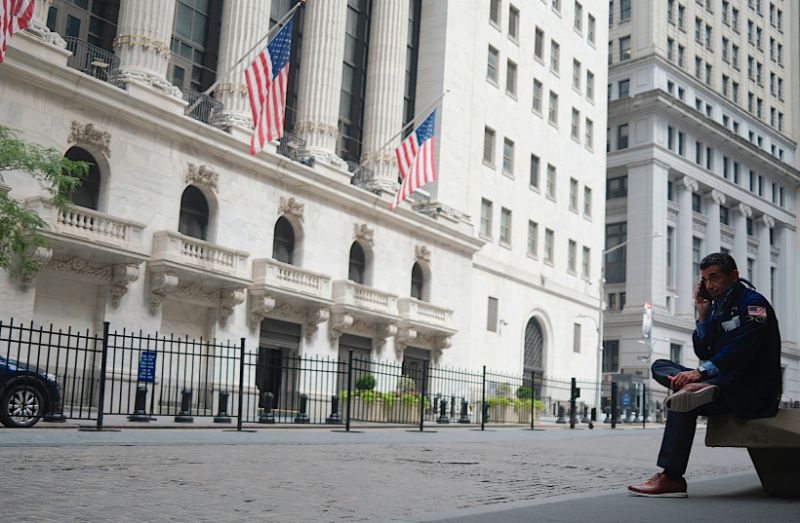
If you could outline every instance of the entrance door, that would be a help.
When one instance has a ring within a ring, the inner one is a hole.
[[[258,364],[256,370],[256,384],[259,389],[259,398],[261,403],[261,394],[268,391],[273,394],[273,408],[294,404],[295,383],[293,379],[298,366],[295,362],[299,353],[301,330],[301,325],[271,319],[262,320],[259,349]]]

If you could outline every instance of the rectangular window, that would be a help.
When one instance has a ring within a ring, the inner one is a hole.
[[[530,161],[530,172],[529,183],[530,187],[538,189],[540,186],[540,158],[532,153]]]
[[[625,61],[631,58],[632,54],[631,49],[631,40],[630,35],[619,39],[619,47],[620,45],[619,54],[619,61]]]
[[[481,236],[487,238],[491,238],[492,220],[492,202],[486,199],[482,199],[481,206],[481,221],[480,232]]]
[[[554,231],[547,229],[545,230],[544,261],[550,264],[554,264],[554,259],[553,255],[554,251]]]
[[[512,96],[516,97],[517,91],[517,64],[510,60],[507,61],[506,80],[506,93]]]
[[[587,118],[585,121],[585,147],[590,150],[593,150],[593,121]]]
[[[580,141],[580,115],[579,111],[573,108],[572,110],[571,127],[571,135],[573,140]]]
[[[483,153],[483,162],[493,167],[495,160],[495,131],[485,126],[484,140]]]
[[[617,127],[617,149],[619,150],[628,148],[629,128],[628,124],[623,124]]]
[[[621,283],[626,281],[626,246],[615,249],[606,253],[606,279],[608,283]],[[627,222],[620,222],[606,225],[606,251],[607,251],[627,241]]]
[[[675,42],[673,38],[668,38],[667,41],[667,58],[671,63],[674,59]]]
[[[552,91],[550,91],[549,98],[549,122],[551,125],[558,126],[558,95]]]
[[[573,328],[573,353],[580,353],[581,343],[581,324],[577,323],[574,323]]]
[[[508,35],[512,40],[517,41],[518,37],[519,23],[519,10],[511,4],[509,7],[508,34]]]
[[[548,163],[547,170],[547,177],[546,196],[554,201],[556,198],[556,178],[557,174],[556,167]]]
[[[578,2],[575,2],[574,7],[574,30],[578,32],[578,33],[582,33],[582,29],[583,9],[582,5]]]
[[[488,51],[487,70],[487,80],[488,80],[496,84],[498,81],[499,52],[495,49],[489,45]]]
[[[685,153],[685,134],[679,130],[678,135],[678,153],[683,156]]]
[[[528,240],[527,255],[536,258],[538,257],[538,223],[529,220],[528,225]]]
[[[577,213],[578,211],[578,201],[579,183],[575,178],[570,178],[570,186],[569,205],[570,211]]]
[[[696,143],[695,159],[695,163],[699,165],[702,165],[703,161],[703,145],[700,141],[694,143]]]
[[[697,193],[692,193],[692,208],[693,212],[702,214],[703,210],[702,205],[702,198],[701,194]]]
[[[674,129],[672,126],[668,126],[667,131],[667,146],[669,150],[673,150],[674,146]]]
[[[678,364],[682,364],[682,345],[674,343],[670,343],[670,360]]]
[[[746,230],[747,236],[754,236],[754,222],[752,218],[746,218]]]
[[[500,235],[500,240],[501,244],[511,245],[511,234],[512,218],[512,214],[511,210],[502,207],[501,212]]]
[[[605,373],[617,373],[619,370],[619,340],[604,340],[603,345],[603,360],[602,371]]]
[[[747,261],[747,278],[749,281],[753,281],[755,272],[755,260],[748,258]]]
[[[503,155],[503,173],[509,174],[513,176],[514,170],[514,142],[508,138],[504,138]]]
[[[535,79],[534,78],[533,85],[533,97],[532,108],[534,112],[541,114],[542,108],[542,94],[543,86],[541,82]]]
[[[577,252],[577,243],[573,240],[569,240],[568,245],[568,272],[572,274],[576,274]]]
[[[683,68],[685,65],[685,47],[682,45],[678,45],[678,63],[679,67]]]
[[[728,208],[724,206],[720,206],[720,222],[721,224],[730,225],[730,212]]]
[[[584,187],[584,206],[583,213],[585,217],[590,218],[592,215],[592,190],[588,187]]]
[[[692,273],[694,278],[700,277],[700,264],[702,253],[702,239],[693,236],[692,241]]]
[[[501,0],[490,0],[490,22],[499,27],[500,23],[500,14]]]
[[[487,330],[491,332],[497,332],[498,320],[498,299],[493,297],[488,297],[487,312]]]
[[[590,279],[591,277],[590,270],[591,250],[587,247],[582,247],[582,277],[586,279]]]
[[[735,161],[733,163],[733,180],[735,184],[739,184],[740,178],[740,174],[739,163]]]
[[[594,101],[594,74],[590,71],[587,70],[586,81],[586,98],[590,101]]]
[[[729,177],[729,167],[730,161],[728,157],[724,156],[723,157],[723,177],[726,179],[730,178]]]
[[[711,170],[713,170],[713,154],[714,150],[710,147],[706,147],[706,169]]]
[[[587,40],[591,45],[595,45],[596,23],[595,17],[590,14],[588,15],[587,34]]]
[[[675,246],[674,242],[675,238],[675,227],[667,226],[667,240],[666,238],[667,255],[666,263],[667,269],[667,287],[674,287],[675,280],[674,267],[675,267],[674,260],[674,250]]]
[[[608,200],[616,198],[627,197],[627,175],[608,179],[606,183],[606,196]]]
[[[536,58],[540,61],[544,62],[544,31],[538,27],[536,27],[535,32],[535,46],[534,53]]]
[[[560,46],[555,40],[551,40],[551,56],[550,67],[553,72],[557,74],[559,73],[560,57]]]
[[[577,60],[573,60],[573,65],[572,86],[576,91],[580,92],[581,86],[581,63]]]
[[[618,82],[618,94],[619,98],[629,97],[630,79],[625,79]]]
[[[679,29],[685,32],[686,30],[685,19],[686,21],[686,10],[684,5],[679,4],[678,11],[678,25]]]
[[[631,0],[619,0],[620,10],[620,21],[625,21],[631,19]]]

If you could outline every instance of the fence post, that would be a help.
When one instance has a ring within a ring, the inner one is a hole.
[[[485,398],[486,392],[486,367],[484,364],[483,369],[482,380],[482,384],[481,409],[481,431],[485,430],[485,421],[487,409],[486,404]]]
[[[238,401],[237,424],[237,431],[243,431],[243,399],[244,379],[245,339],[243,336],[240,340],[240,354],[239,377],[239,394]]]
[[[571,380],[570,395],[569,410],[570,422],[569,420],[570,429],[574,429],[576,424],[576,399],[579,394],[579,390],[576,385],[576,378],[572,377]]]
[[[614,429],[616,428],[616,424],[620,421],[618,419],[617,402],[617,390],[618,386],[616,382],[612,380],[611,389],[611,428]]]
[[[643,382],[642,387],[642,425],[644,430],[646,427],[646,422],[648,413],[647,402],[647,386]]]
[[[420,432],[423,432],[424,420],[424,412],[425,408],[424,404],[427,393],[427,387],[428,373],[430,361],[426,361],[425,365],[423,367],[423,374],[422,393],[420,399],[420,419],[419,428]]]
[[[103,415],[105,400],[105,383],[106,379],[108,346],[110,323],[106,320],[103,324],[103,333],[101,359],[101,361],[98,406],[96,430],[101,431],[103,430]]]
[[[352,400],[352,381],[353,351],[352,348],[349,353],[347,384],[347,401],[346,424],[346,432],[350,431],[351,412]]]

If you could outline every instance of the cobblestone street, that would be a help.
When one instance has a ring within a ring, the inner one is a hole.
[[[425,514],[571,494],[617,490],[654,472],[661,429],[569,430],[558,428],[532,432],[516,428],[503,428],[485,432],[455,427],[422,434],[399,429],[368,429],[362,433],[347,434],[323,429],[276,429],[242,433],[207,430],[143,429],[101,433],[86,433],[68,429],[0,430],[0,455],[10,487],[3,494],[3,519],[18,521],[249,521],[349,521],[406,519]],[[745,449],[712,449],[703,447],[703,430],[699,430],[687,479],[753,470]]]

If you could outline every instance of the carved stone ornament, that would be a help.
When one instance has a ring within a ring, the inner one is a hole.
[[[329,308],[320,308],[318,309],[314,309],[308,312],[306,321],[304,325],[305,329],[304,334],[306,341],[310,341],[312,337],[316,334],[319,328],[319,324],[328,321],[330,316]]]
[[[418,261],[422,261],[430,264],[431,256],[431,251],[427,246],[423,245],[416,245],[415,248],[415,256]]]
[[[366,224],[354,224],[354,239],[360,241],[364,242],[372,246],[374,245],[374,230]]]
[[[254,295],[251,291],[250,296],[249,314],[251,326],[257,328],[265,317],[275,308],[276,304],[275,298],[269,295]]]
[[[398,329],[395,341],[395,348],[397,359],[402,360],[404,351],[408,344],[416,340],[418,333],[413,327],[402,327]]]
[[[89,145],[101,151],[106,157],[110,157],[110,133],[96,129],[92,123],[82,124],[77,121],[72,121],[70,132],[68,139],[68,143]]]
[[[176,289],[178,285],[179,279],[177,275],[169,272],[162,273],[158,272],[151,275],[150,290],[150,312],[155,315],[160,312],[161,306],[167,295]]]
[[[112,279],[111,286],[109,290],[109,294],[111,298],[111,303],[114,308],[118,307],[122,298],[128,291],[129,285],[137,280],[140,276],[140,272],[138,264],[121,264],[113,266],[112,271]]]
[[[53,255],[53,252],[51,248],[41,246],[36,248],[30,257],[30,261],[34,264],[37,270],[23,276],[20,281],[23,289],[29,288],[43,267],[49,263]]]
[[[47,262],[47,267],[55,271],[68,272],[91,277],[104,281],[111,281],[112,271],[112,266],[99,263],[83,258],[76,256],[55,256]]]
[[[218,173],[205,165],[201,165],[197,166],[193,163],[189,163],[186,175],[185,182],[188,184],[192,184],[201,185],[210,189],[217,194],[219,177]]]
[[[304,204],[299,202],[293,197],[288,198],[282,197],[280,198],[279,215],[287,215],[295,218],[302,223],[304,218]]]
[[[330,316],[329,332],[329,336],[332,342],[337,343],[344,330],[350,330],[354,324],[354,318],[351,314],[335,313]]]
[[[243,289],[233,288],[235,289],[224,289],[219,291],[219,322],[224,326],[228,318],[232,315],[234,307],[244,302],[246,295]]]

